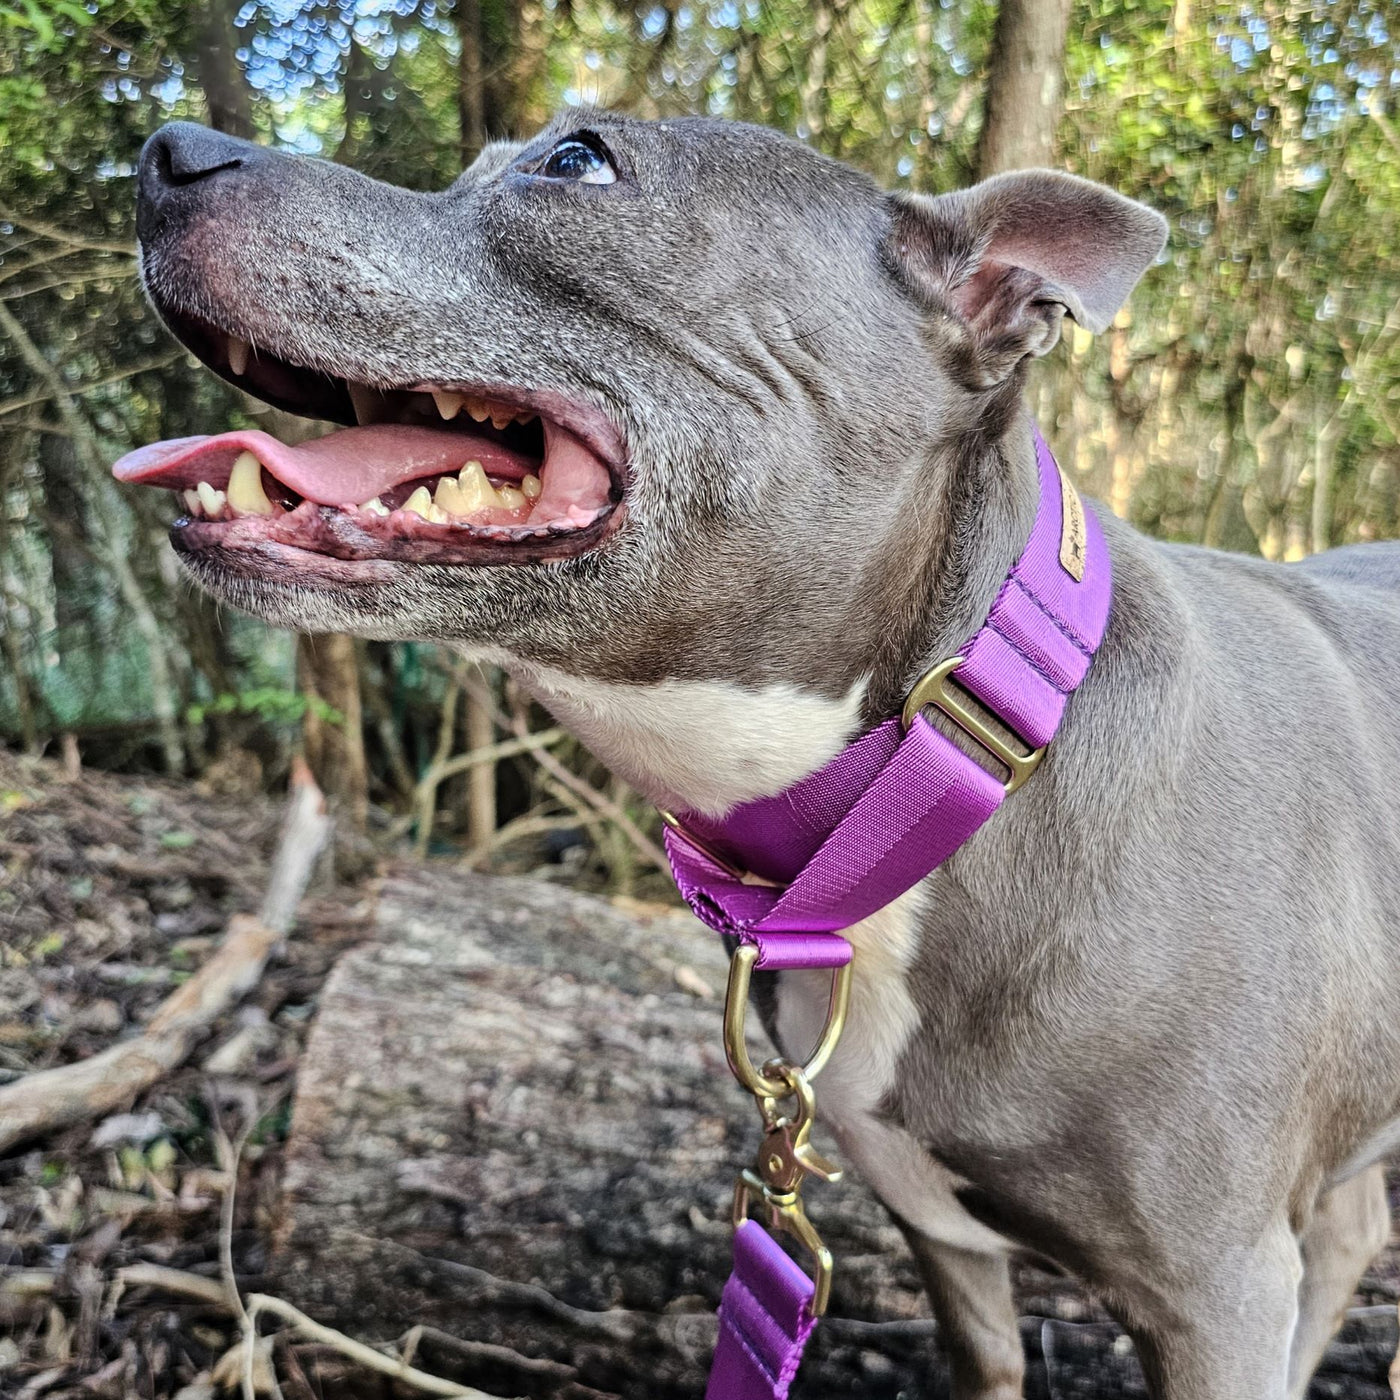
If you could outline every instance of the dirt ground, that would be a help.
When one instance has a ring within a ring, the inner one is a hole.
[[[337,955],[362,937],[369,907],[356,887],[312,890],[295,936],[242,1005],[220,1021],[186,1067],[167,1078],[124,1113],[40,1140],[0,1158],[0,1395],[201,1400],[209,1392],[195,1380],[216,1367],[238,1338],[233,1321],[148,1290],[123,1287],[119,1271],[132,1264],[158,1264],[217,1278],[224,1159],[220,1151],[246,1133],[238,1168],[237,1214],[231,1234],[234,1271],[245,1288],[256,1288],[265,1259],[294,1074],[319,989]],[[88,774],[66,781],[58,765],[0,757],[0,1082],[90,1055],[144,1024],[159,1002],[209,956],[231,913],[258,908],[280,806],[260,798],[218,796],[186,785]]]
[[[322,875],[304,903],[297,932],[242,1005],[222,1019],[185,1067],[166,1078],[125,1112],[29,1143],[0,1158],[0,1396],[205,1400],[237,1390],[238,1325],[225,1309],[140,1285],[141,1270],[164,1266],[219,1283],[221,1246],[244,1294],[260,1288],[276,1229],[282,1158],[297,1067],[323,982],[339,955],[367,937],[373,921],[374,880],[336,884]],[[85,774],[69,779],[58,765],[0,755],[0,1082],[90,1055],[143,1025],[159,1002],[208,957],[232,913],[257,909],[281,810],[276,802],[151,780]],[[408,1394],[352,1365],[332,1348],[278,1334],[275,1365],[287,1400]],[[1350,1325],[1355,1330],[1400,1299],[1400,1253],[1392,1248],[1368,1275]],[[1313,1395],[1376,1396],[1372,1356],[1365,1384],[1333,1379]],[[231,1161],[236,1173],[235,1212],[220,1222]]]

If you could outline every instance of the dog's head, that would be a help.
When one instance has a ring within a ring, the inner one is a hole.
[[[1164,242],[1160,217],[1106,189],[1050,171],[1010,175],[940,198],[883,194],[868,178],[769,130],[705,119],[640,121],[596,111],[568,111],[529,143],[495,144],[445,193],[410,193],[325,162],[288,156],[181,123],[156,133],[142,155],[138,225],[144,282],[167,325],[213,370],[258,397],[291,412],[358,426],[291,448],[255,432],[156,444],[123,460],[118,476],[179,491],[186,507],[171,536],[187,568],[210,591],[279,625],[481,645],[581,675],[644,681],[668,676],[802,684],[841,694],[870,666],[895,586],[925,594],[950,467],[966,444],[992,441],[1012,416],[1021,365],[1056,343],[1063,313],[1101,329]]]

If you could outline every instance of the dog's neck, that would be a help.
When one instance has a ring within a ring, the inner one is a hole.
[[[642,686],[581,676],[502,652],[486,656],[512,674],[606,765],[660,806],[718,816],[739,803],[778,792],[825,764],[859,732],[898,710],[909,685],[925,667],[949,654],[979,627],[1031,530],[1036,500],[1036,468],[1030,424],[1018,413],[998,437],[964,438],[935,450],[895,527],[882,544],[859,603],[876,614],[876,624],[852,627],[853,634],[870,638],[858,679],[842,694],[832,696],[818,677],[745,688],[723,680],[667,680]]]

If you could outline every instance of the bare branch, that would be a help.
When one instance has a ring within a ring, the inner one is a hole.
[[[59,391],[74,398],[80,398],[97,390],[128,379],[140,374],[164,368],[178,361],[185,354],[180,349],[138,363],[80,386],[66,386],[51,365],[44,377],[50,386],[49,391],[41,394],[34,394],[0,403],[0,417],[42,403],[55,400]],[[56,381],[59,389],[53,388]]]
[[[664,871],[669,867],[666,858],[659,848],[635,823],[621,807],[574,773],[546,749],[537,749],[534,759],[560,784],[619,827],[643,857]],[[522,707],[516,706],[510,725],[517,735],[524,740],[529,734],[526,716]]]
[[[86,269],[71,276],[55,276],[3,293],[4,301],[12,302],[47,291],[63,287],[76,287],[96,282],[124,280],[135,275],[135,268],[114,268]]]
[[[0,220],[25,229],[41,236],[77,249],[114,254],[134,258],[136,251],[135,245],[102,239],[93,239],[61,228],[26,215],[20,215],[4,204],[0,204]]]

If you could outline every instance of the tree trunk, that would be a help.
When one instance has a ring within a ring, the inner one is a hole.
[[[1050,165],[1053,157],[1055,133],[1063,105],[1063,64],[1071,0],[1001,0],[988,71],[983,124],[977,149],[977,172],[979,180],[1003,171]]]
[[[1337,448],[1341,438],[1343,423],[1341,409],[1335,409],[1325,422],[1320,411],[1315,415],[1314,432],[1314,490],[1311,514],[1311,549],[1315,554],[1331,548],[1333,528],[1333,477]]]
[[[194,8],[195,22],[194,36],[197,77],[205,96],[210,125],[222,132],[245,139],[252,139],[256,134],[252,116],[251,96],[238,65],[235,52],[238,44],[234,21],[241,7],[241,0],[207,0],[203,4]]]
[[[484,763],[469,769],[467,777],[468,844],[472,851],[487,851],[497,826],[497,764]],[[466,744],[468,752],[488,748],[496,738],[492,716],[484,704],[468,690],[465,695],[465,716]],[[482,678],[487,682],[492,673],[488,672]]]
[[[303,723],[303,739],[307,761],[336,814],[358,831],[365,830],[368,814],[368,773],[363,737],[363,719],[355,641],[345,634],[299,635],[297,646],[298,684],[309,702]],[[335,721],[324,714],[323,705],[339,713],[340,719]]]
[[[759,1142],[757,1108],[729,1077],[719,1042],[725,960],[719,941],[686,914],[658,908],[643,917],[546,882],[467,875],[438,866],[391,876],[378,892],[378,939],[345,954],[325,985],[297,1081],[271,1270],[273,1289],[320,1320],[372,1343],[418,1329],[414,1365],[500,1395],[547,1400],[700,1400],[715,1333],[713,1310],[729,1267],[732,1182]],[[852,1178],[807,1190],[811,1218],[837,1258],[831,1314],[819,1326],[793,1390],[794,1400],[947,1396],[949,1373],[903,1240],[868,1190]],[[1071,1281],[1017,1266],[1029,1396],[1147,1396],[1141,1373],[1123,1334]],[[1354,1310],[1323,1366],[1322,1385],[1353,1400],[1389,1400],[1385,1377],[1397,1332],[1393,1307]],[[818,1080],[818,1148],[828,1152]],[[768,1054],[755,1030],[752,1054]]]
[[[460,50],[458,64],[458,106],[461,158],[463,169],[481,152],[488,139],[483,68],[480,0],[458,0],[456,13]]]

